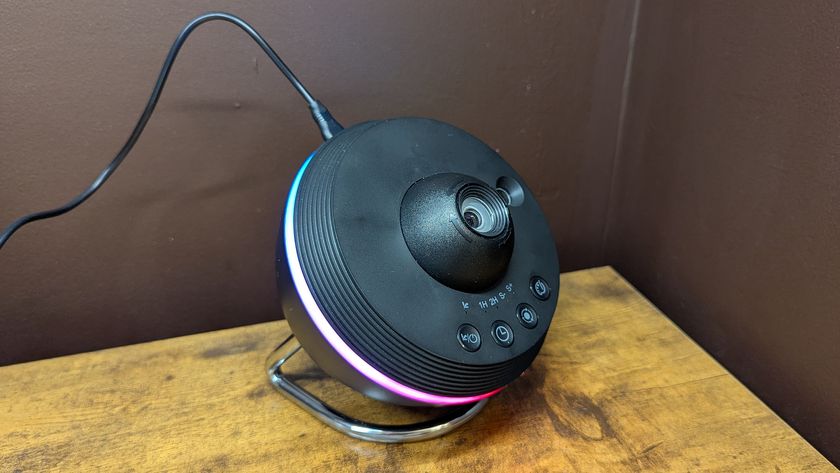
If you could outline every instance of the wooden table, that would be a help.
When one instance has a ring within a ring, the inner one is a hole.
[[[532,369],[491,401],[481,414],[459,430],[443,438],[414,444],[386,445],[357,441],[331,430],[287,400],[268,384],[263,366],[264,358],[289,331],[285,322],[275,322],[0,368],[0,471],[278,471],[456,471],[636,471],[648,469],[674,471],[837,471],[830,463],[612,270],[608,267],[563,274],[559,307],[544,347]],[[404,421],[424,414],[367,400],[324,376],[303,355],[289,367],[302,383],[343,409],[371,421]]]

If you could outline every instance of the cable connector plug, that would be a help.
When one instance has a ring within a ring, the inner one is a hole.
[[[315,101],[315,103],[310,105],[310,111],[314,120],[321,131],[322,136],[325,141],[331,139],[336,134],[344,129],[331,114],[327,108],[319,101]]]

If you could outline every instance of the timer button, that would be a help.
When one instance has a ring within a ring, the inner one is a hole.
[[[492,333],[494,341],[499,345],[503,347],[509,347],[512,345],[514,338],[513,332],[510,326],[504,322],[500,321],[497,321],[492,324]]]
[[[477,329],[471,325],[467,324],[463,324],[458,328],[457,335],[458,341],[462,347],[464,349],[470,352],[473,352],[479,349],[481,344],[481,336]]]
[[[551,290],[547,282],[542,278],[538,276],[533,276],[530,281],[530,287],[531,291],[536,298],[541,301],[547,300],[550,296]]]

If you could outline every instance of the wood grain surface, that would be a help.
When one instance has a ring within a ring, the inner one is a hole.
[[[324,426],[271,388],[262,369],[265,357],[288,332],[286,322],[275,322],[0,368],[0,471],[267,471],[464,472],[487,471],[753,471],[770,472],[837,471],[833,466],[612,270],[605,267],[562,275],[560,303],[544,348],[529,371],[490,402],[480,415],[459,430],[440,439],[405,445],[380,445],[351,439]],[[305,356],[296,356],[289,369],[303,384],[340,408],[364,419],[382,422],[415,419],[430,413],[371,402],[324,376]]]

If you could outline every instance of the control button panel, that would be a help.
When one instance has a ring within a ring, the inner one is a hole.
[[[474,352],[480,348],[481,344],[481,337],[479,331],[474,326],[467,324],[463,324],[458,328],[457,335],[458,340],[462,348],[470,352]]]
[[[516,315],[521,325],[529,329],[532,329],[537,326],[538,318],[537,312],[535,310],[532,306],[523,303],[518,306],[516,310]]]
[[[530,281],[530,288],[532,293],[538,300],[543,301],[547,300],[550,296],[551,290],[547,282],[542,278],[538,276],[533,276]]]
[[[495,321],[492,325],[492,335],[495,342],[502,347],[508,347],[512,345],[514,340],[514,335],[510,326],[502,321]]]

